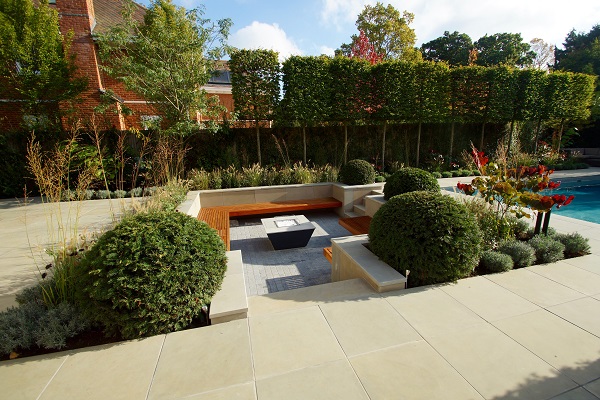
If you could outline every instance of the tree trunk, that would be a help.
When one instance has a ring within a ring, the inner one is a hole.
[[[452,121],[451,126],[451,133],[450,142],[449,157],[448,164],[450,164],[452,159],[453,149],[453,145],[455,130],[455,123],[456,122]]]
[[[258,164],[260,165],[262,164],[261,155],[260,135],[260,130],[259,121],[254,121],[256,122],[256,126],[255,128],[256,130],[257,146]]]
[[[303,126],[302,128],[303,140],[303,161],[305,166],[307,163],[307,153],[306,148],[307,150],[306,141],[306,126]]]
[[[485,128],[486,122],[484,121],[482,125],[481,135],[479,147],[479,151],[483,151],[484,143]]]
[[[345,165],[347,162],[348,142],[348,128],[346,122],[344,125],[344,153],[343,157],[344,163]]]
[[[420,145],[421,135],[422,125],[421,121],[419,121],[418,128],[417,146],[416,161],[416,165],[417,169],[419,167],[420,149]]]
[[[386,137],[387,121],[384,122],[383,133],[382,144],[381,171],[383,173],[385,169],[385,153],[386,141]]]
[[[511,151],[513,139],[514,127],[514,122],[515,124],[514,118],[511,122],[509,134],[508,153],[509,157],[511,155]]]
[[[562,138],[562,136],[564,128],[564,119],[561,119],[560,129],[559,130],[557,144],[557,153],[561,152],[560,151]]]
[[[534,150],[534,154],[537,154],[538,148],[539,135],[540,131],[541,123],[541,117],[539,118],[538,119],[535,134],[535,141]]]

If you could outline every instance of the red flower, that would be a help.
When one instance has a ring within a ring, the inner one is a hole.
[[[574,195],[569,196],[568,198],[564,195],[554,195],[553,194],[552,199],[557,207],[557,209],[563,206],[570,204],[574,198]]]
[[[559,187],[561,183],[560,181],[558,182],[552,182],[552,181],[548,183],[548,188],[551,189],[555,189]]]
[[[465,194],[470,195],[474,193],[474,190],[471,184],[465,184],[458,182],[457,184],[457,188],[465,193]]]
[[[539,190],[542,190],[548,187],[548,183],[547,183],[543,181],[539,183],[538,182],[538,186],[537,184]]]
[[[549,210],[555,203],[553,197],[547,196],[542,196],[539,201],[540,201],[541,207]]]
[[[480,169],[488,163],[489,159],[488,157],[485,157],[484,152],[480,152],[474,147],[473,146],[472,155],[474,160],[479,170]]]

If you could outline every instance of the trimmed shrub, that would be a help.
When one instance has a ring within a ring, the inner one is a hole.
[[[444,178],[452,178],[453,176],[451,171],[445,171],[441,173],[443,179]]]
[[[364,160],[356,159],[350,161],[340,168],[338,180],[347,185],[364,185],[374,183],[376,174],[374,167],[368,162]]]
[[[454,177],[461,177],[462,175],[461,176],[461,171],[459,170],[455,170],[451,172],[453,178]]]
[[[129,192],[129,196],[134,197],[141,197],[143,193],[143,189],[139,187],[138,187],[131,189],[131,191]]]
[[[520,240],[526,239],[529,237],[528,232],[531,226],[530,225],[526,219],[522,218],[518,219],[517,218],[513,226],[513,231],[516,238]]]
[[[509,255],[512,259],[514,263],[514,268],[519,268],[528,267],[532,265],[535,259],[535,252],[533,248],[527,243],[512,239],[510,240],[506,240],[500,243],[497,250],[501,253]]]
[[[565,247],[564,252],[565,257],[568,258],[576,257],[585,255],[590,253],[589,239],[585,238],[578,233],[573,233],[569,234],[557,234],[552,237],[562,243]]]
[[[535,251],[536,262],[540,264],[552,263],[560,260],[564,258],[565,245],[551,237],[542,234],[535,236],[527,242]]]
[[[432,191],[415,191],[392,197],[379,209],[372,219],[369,232],[369,239],[372,252],[402,274],[409,270],[408,282],[411,287],[430,284],[453,281],[469,275],[478,264],[481,247],[481,234],[474,216],[470,214],[466,207],[450,197]]]
[[[432,176],[437,179],[438,179],[442,178],[442,174],[439,172],[432,172]]]
[[[111,191],[109,190],[100,190],[96,191],[96,197],[99,199],[109,199],[111,196]]]
[[[483,249],[488,250],[494,249],[500,241],[507,239],[513,236],[513,228],[515,221],[510,217],[506,216],[502,217],[486,202],[482,199],[478,198],[467,198],[461,200],[466,207],[475,217],[482,234],[483,242]]]
[[[480,266],[485,270],[492,273],[510,271],[513,267],[513,260],[509,255],[501,253],[491,250],[487,250],[482,253],[480,261]]]
[[[117,198],[124,198],[126,196],[127,192],[123,190],[118,190],[114,191],[114,197]]]
[[[436,178],[434,178],[432,174],[422,169],[409,167],[398,170],[388,178],[384,187],[384,199],[388,200],[394,196],[415,191],[423,191],[440,192],[440,187]]]
[[[377,183],[381,183],[386,181],[384,180],[386,180],[384,176],[379,175],[375,177],[375,182]]]
[[[225,245],[214,230],[204,223],[186,215],[172,211],[156,211],[147,213],[141,213],[125,219],[112,230],[102,235],[98,241],[86,254],[80,265],[84,273],[79,277],[77,299],[86,314],[93,320],[103,324],[108,334],[120,333],[126,339],[147,336],[180,330],[188,326],[200,313],[203,306],[209,303],[221,285],[226,268]]]

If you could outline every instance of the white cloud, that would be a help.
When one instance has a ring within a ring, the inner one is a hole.
[[[237,48],[254,49],[258,48],[278,51],[279,53],[280,62],[292,55],[299,55],[303,53],[296,44],[293,39],[288,37],[285,31],[276,24],[270,24],[254,21],[249,25],[240,29],[231,35],[229,39],[229,44]]]
[[[319,55],[323,54],[326,55],[330,56],[334,56],[335,52],[335,49],[331,47],[323,45],[321,46],[319,46]]]
[[[442,0],[390,0],[382,3],[392,5],[401,12],[405,10],[415,14],[415,19],[412,25],[416,32],[418,45],[441,36],[446,29],[451,32],[456,31],[468,34],[474,41],[486,34],[503,33],[520,33],[526,42],[538,37],[552,44],[561,45],[568,32],[574,28],[578,31],[589,31],[595,24],[600,23],[600,0],[502,0],[462,0],[458,1]],[[375,4],[370,0],[322,0],[321,16],[322,22],[327,25],[331,24],[340,29],[352,29],[358,15],[366,4]]]

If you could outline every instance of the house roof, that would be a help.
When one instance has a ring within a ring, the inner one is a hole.
[[[125,0],[93,0],[96,23],[93,33],[96,34],[107,32],[110,28],[123,22],[122,11],[125,4]],[[134,2],[133,18],[137,21],[142,22],[147,9],[139,4]]]

